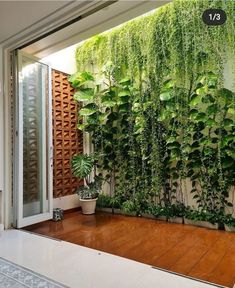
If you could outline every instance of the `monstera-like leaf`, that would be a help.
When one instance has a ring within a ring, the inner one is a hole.
[[[94,158],[92,155],[82,154],[77,154],[79,155],[75,155],[72,159],[71,164],[73,175],[82,179],[86,178],[91,172],[94,164]]]

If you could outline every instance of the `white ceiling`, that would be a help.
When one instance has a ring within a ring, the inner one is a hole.
[[[138,16],[171,2],[171,0],[157,0],[151,1],[137,0],[120,0],[115,3],[113,3],[109,6],[99,10],[94,13],[75,23],[55,33],[32,44],[25,48],[24,47],[24,51],[30,54],[32,54],[40,58],[44,58],[51,54],[70,46],[78,43],[96,34],[100,33],[123,23]]]
[[[56,11],[64,8],[72,3],[72,1],[0,1],[0,44],[16,34],[27,28],[46,18],[57,12]]]

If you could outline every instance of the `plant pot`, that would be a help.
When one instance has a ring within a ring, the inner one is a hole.
[[[235,227],[233,226],[224,225],[225,231],[230,232],[235,232]]]
[[[142,217],[150,219],[152,219],[156,220],[156,217],[154,215],[146,213],[144,213],[143,212]]]
[[[80,201],[82,209],[82,213],[87,215],[94,214],[95,212],[97,198],[93,199],[80,199]]]
[[[218,226],[217,222],[216,224],[209,223],[211,222],[203,221],[196,221],[190,220],[186,218],[184,220],[184,224],[192,225],[195,226],[202,227],[210,229],[218,230]]]
[[[172,217],[168,219],[168,222],[172,223],[176,223],[181,224],[183,223],[183,218],[181,217]]]
[[[114,208],[114,214],[117,214],[126,215],[122,210],[118,208]]]
[[[162,221],[167,221],[167,217],[165,216],[156,216],[155,219]]]
[[[112,213],[112,208],[102,207],[104,208],[96,207],[96,211],[99,211],[108,213]]]

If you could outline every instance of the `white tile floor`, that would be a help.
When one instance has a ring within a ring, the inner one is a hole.
[[[48,277],[70,287],[79,288],[148,288],[156,287],[159,288],[207,288],[218,287],[209,284],[200,282],[163,271],[155,269],[150,266],[102,252],[66,242],[51,239],[26,232],[15,230],[0,231],[0,256],[15,263]]]

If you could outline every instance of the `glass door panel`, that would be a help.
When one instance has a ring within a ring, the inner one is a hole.
[[[51,183],[52,175],[51,171],[52,167],[52,155],[49,154],[52,150],[51,143],[51,120],[50,71],[49,67],[45,64],[39,62],[33,57],[18,51],[18,76],[17,111],[18,117],[16,125],[17,135],[16,144],[16,148],[18,159],[16,167],[16,184],[15,189],[17,209],[16,226],[19,228],[29,225],[52,218],[52,187]]]

